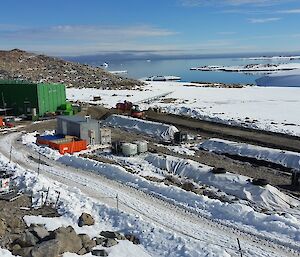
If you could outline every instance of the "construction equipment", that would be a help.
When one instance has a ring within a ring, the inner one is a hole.
[[[144,118],[145,114],[140,108],[138,105],[133,105],[131,109],[131,116],[135,118]]]
[[[11,123],[10,119],[6,118],[0,117],[0,127],[5,128],[11,128],[15,126],[13,123]]]
[[[116,109],[124,113],[126,113],[130,115],[131,117],[138,118],[144,118],[145,114],[140,108],[139,105],[135,104],[131,103],[133,102],[127,101],[125,100],[122,104],[122,102],[116,104]]]

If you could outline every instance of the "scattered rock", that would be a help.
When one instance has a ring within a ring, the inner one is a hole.
[[[108,256],[108,253],[104,250],[100,250],[96,249],[98,250],[92,250],[91,254],[92,252],[92,255],[97,256]]]
[[[87,225],[85,226],[90,226],[95,224],[94,218],[89,214],[87,213],[82,213],[78,220],[78,226],[81,227]]]
[[[126,233],[125,238],[130,241],[134,244],[140,244],[140,241],[138,237],[132,234],[127,234]]]
[[[102,237],[99,237],[95,238],[96,245],[103,245],[104,241],[105,243],[106,238]]]
[[[126,239],[123,235],[118,232],[108,231],[103,231],[99,234],[102,236],[106,238],[118,239],[119,240],[124,240]]]
[[[187,191],[193,191],[194,189],[195,188],[193,183],[189,182],[186,182],[182,184],[182,189],[186,190]]]
[[[110,238],[107,238],[104,242],[102,246],[110,248],[108,247],[111,247],[117,245],[119,242],[114,239]]]

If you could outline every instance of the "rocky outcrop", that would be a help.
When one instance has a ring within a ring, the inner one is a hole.
[[[9,51],[0,51],[0,79],[14,79],[30,81],[38,83],[42,82],[51,83],[62,83],[69,87],[84,87],[110,89],[130,89],[142,86],[144,84],[139,81],[114,75],[100,68],[84,65],[78,63],[68,62],[61,59],[26,52],[18,49],[16,49]]]

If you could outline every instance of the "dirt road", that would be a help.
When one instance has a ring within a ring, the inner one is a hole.
[[[147,111],[147,118],[148,120],[172,124],[182,129],[198,131],[201,135],[209,137],[217,137],[230,140],[235,140],[258,145],[274,148],[293,151],[300,152],[300,137],[292,136],[284,134],[264,131],[233,126],[212,122],[201,120],[175,115],[163,113],[158,113],[151,111]]]

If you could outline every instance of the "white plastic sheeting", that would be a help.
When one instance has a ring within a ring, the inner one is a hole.
[[[291,71],[283,72],[267,75],[256,80],[257,85],[260,86],[276,86],[299,87],[300,85],[300,69],[296,69]]]
[[[206,150],[218,153],[224,153],[232,155],[235,155],[252,158],[259,160],[267,161],[273,163],[281,165],[286,167],[300,170],[300,153],[269,148],[252,145],[243,143],[239,143],[231,141],[213,138],[208,140],[207,140],[200,144],[199,147]]]
[[[166,141],[173,140],[175,131],[176,132],[178,132],[178,129],[174,126],[156,122],[148,121],[130,117],[128,117],[120,115],[110,115],[104,122],[104,124],[113,127],[123,128],[127,130],[134,131],[152,136]]]
[[[221,190],[227,194],[235,196],[241,199],[245,199],[255,203],[262,207],[273,210],[282,211],[293,206],[300,206],[300,202],[282,193],[277,189],[270,185],[264,187],[256,186],[249,182],[249,177],[244,176],[227,172],[226,174],[214,174],[211,172],[212,167],[190,160],[169,156],[162,156],[154,154],[148,154],[144,159],[154,166],[167,171],[172,174],[179,175],[191,179],[197,183],[209,185]]]

